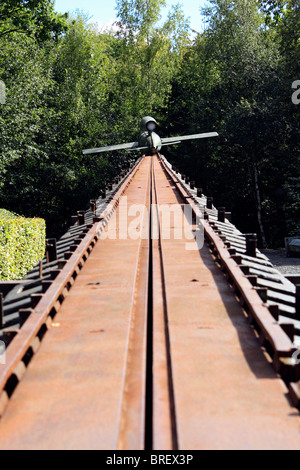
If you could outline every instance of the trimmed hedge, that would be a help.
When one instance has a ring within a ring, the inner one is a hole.
[[[35,265],[38,261],[44,257],[45,251],[46,225],[43,219],[36,218],[30,219],[19,216],[2,209],[0,209],[0,280],[21,280]]]

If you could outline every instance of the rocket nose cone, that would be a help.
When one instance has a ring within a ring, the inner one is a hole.
[[[142,131],[149,130],[148,127],[150,124],[152,127],[152,123],[156,128],[157,123],[155,119],[153,117],[149,116],[145,117],[144,117],[141,122],[141,129]]]

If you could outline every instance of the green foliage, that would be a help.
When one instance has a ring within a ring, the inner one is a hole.
[[[119,165],[109,165],[106,157],[93,159],[82,156],[81,149],[104,142],[109,125],[108,121],[110,116],[109,99],[110,81],[114,72],[107,55],[105,42],[99,40],[98,34],[91,28],[87,27],[82,17],[69,21],[70,31],[56,43],[52,42],[45,42],[43,47],[31,38],[16,34],[2,38],[0,51],[1,79],[5,82],[7,95],[6,104],[0,107],[0,197],[1,205],[31,217],[37,216],[47,219],[48,235],[58,237],[66,227],[73,211],[85,208],[86,201],[91,197],[98,196],[99,190],[119,169]]]
[[[0,38],[7,35],[14,33],[33,35],[39,40],[42,41],[52,38],[56,38],[62,33],[66,31],[67,27],[66,21],[67,15],[56,14],[54,10],[54,4],[53,0],[2,0],[0,6]]]
[[[4,0],[0,6],[0,80],[5,83],[6,103],[0,105],[0,205],[28,217],[37,216],[46,219],[49,237],[59,237],[67,226],[72,214],[85,208],[89,199],[97,197],[101,188],[118,173],[132,155],[121,153],[82,156],[82,149],[134,140],[138,138],[139,122],[143,116],[153,114],[160,123],[162,136],[167,136],[216,130],[221,136],[217,139],[187,143],[167,154],[185,173],[190,174],[205,191],[215,197],[216,204],[226,205],[241,230],[260,232],[262,243],[281,244],[284,237],[297,230],[299,220],[297,182],[300,177],[299,132],[299,107],[292,104],[292,81],[300,79],[299,33],[300,25],[298,0],[212,0],[204,12],[207,23],[206,31],[191,42],[189,24],[179,6],[172,7],[166,20],[161,21],[161,12],[166,0],[117,0],[118,32],[99,32],[80,11],[71,17],[56,15],[51,0]]]
[[[0,220],[9,220],[14,219],[19,217],[18,215],[8,211],[4,209],[0,209]]]
[[[174,6],[169,13],[167,20],[162,25],[160,21],[161,17],[160,12],[162,7],[166,5],[165,0],[133,0],[127,1],[117,0],[118,24],[120,31],[118,35],[119,40],[116,44],[119,51],[119,64],[116,86],[118,94],[123,99],[118,105],[124,109],[126,108],[131,116],[143,117],[159,109],[166,109],[169,96],[172,88],[171,84],[184,54],[184,50],[189,43],[189,23],[185,18],[179,6]]]
[[[0,280],[13,280],[22,279],[28,271],[32,269],[39,259],[43,258],[45,251],[45,221],[37,218],[29,219],[12,214],[5,210],[0,210]]]
[[[169,117],[172,122],[173,132],[192,133],[199,129],[206,131],[217,130],[221,136],[216,140],[192,144],[185,148],[183,157],[176,164],[187,174],[192,171],[199,185],[215,197],[216,204],[224,205],[233,212],[234,221],[244,231],[257,231],[260,235],[261,244],[279,245],[295,226],[297,215],[290,216],[289,203],[297,204],[299,197],[295,192],[284,189],[291,176],[299,176],[299,110],[291,101],[291,83],[300,74],[299,62],[293,62],[293,67],[286,66],[290,62],[288,48],[283,49],[283,33],[287,27],[287,18],[294,18],[299,8],[292,14],[281,10],[282,22],[276,26],[268,27],[265,22],[267,18],[261,12],[257,0],[212,0],[209,7],[204,10],[208,25],[204,34],[198,37],[190,51],[184,58],[181,69],[173,88],[172,101],[173,105]]]
[[[163,27],[155,25],[156,17],[149,21],[147,35],[144,30],[135,35],[136,43],[127,42],[127,37],[105,33],[100,34],[94,26],[88,24],[86,15],[79,13],[68,19],[66,33],[60,35],[53,41],[53,33],[46,37],[16,32],[0,36],[0,78],[6,85],[6,104],[0,107],[0,205],[30,217],[38,216],[47,219],[48,236],[58,237],[66,227],[72,213],[85,208],[89,198],[98,196],[100,189],[120,171],[120,167],[131,157],[127,154],[116,155],[82,156],[82,149],[137,139],[140,118],[165,106],[171,90],[171,83],[181,56],[186,35],[184,31],[185,21],[179,9],[173,9]],[[42,11],[50,13],[52,2],[33,2],[22,2],[21,13],[38,18]],[[149,20],[153,12],[147,9],[143,12]],[[50,30],[47,20],[43,18],[40,23]],[[14,5],[8,2],[1,7],[7,10]],[[17,12],[12,13],[12,20]]]

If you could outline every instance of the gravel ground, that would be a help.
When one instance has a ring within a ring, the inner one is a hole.
[[[280,249],[278,250],[259,250],[263,253],[269,258],[271,262],[278,271],[285,275],[288,274],[300,274],[300,257],[286,257],[286,253],[285,249]]]

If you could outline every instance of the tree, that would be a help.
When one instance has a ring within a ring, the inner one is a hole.
[[[203,35],[199,35],[190,51],[184,58],[172,98],[172,121],[175,125],[178,133],[196,132],[195,124],[204,131],[216,130],[221,134],[219,138],[207,143],[195,143],[183,150],[179,164],[184,165],[184,171],[188,173],[190,167],[199,174],[197,183],[206,190],[215,195],[216,204],[227,205],[232,211],[235,218],[242,230],[259,230],[261,246],[266,246],[267,238],[272,232],[268,226],[274,223],[277,207],[272,200],[274,192],[283,187],[292,158],[286,151],[289,133],[286,115],[281,116],[283,94],[281,82],[282,78],[278,36],[273,29],[265,27],[264,18],[260,11],[256,0],[212,0],[210,6],[203,11],[207,19],[207,28]],[[285,90],[286,101],[290,105],[290,87]]]
[[[120,29],[119,35],[119,54],[118,94],[125,100],[125,104],[131,116],[136,116],[138,120],[143,115],[152,113],[154,109],[157,110],[165,108],[171,89],[171,82],[188,42],[189,24],[178,6],[173,7],[169,13],[166,21],[161,25],[159,22],[161,18],[161,8],[166,5],[165,0],[117,0],[118,25]],[[128,102],[126,96],[130,97]]]
[[[86,201],[99,195],[99,190],[118,173],[131,154],[82,156],[82,148],[135,140],[139,119],[152,112],[169,135],[217,130],[221,136],[217,139],[191,142],[180,147],[180,160],[176,148],[167,154],[183,172],[192,176],[207,194],[215,196],[215,204],[225,206],[232,210],[235,223],[244,231],[259,230],[261,243],[281,244],[284,236],[295,232],[299,224],[299,183],[300,179],[299,122],[299,106],[292,104],[292,81],[299,79],[299,8],[297,0],[259,2],[255,0],[212,0],[206,11],[207,29],[192,42],[189,37],[189,25],[178,6],[173,7],[164,23],[160,17],[165,0],[117,0],[119,33],[99,33],[81,13],[64,21],[62,26],[50,0],[4,0],[0,6],[0,79],[5,85],[6,99],[0,98],[0,139],[0,206],[27,216],[39,216],[47,219],[48,235],[59,236],[66,226],[73,211],[84,208]]]
[[[285,62],[291,76],[293,73],[295,77],[298,78],[299,71],[300,47],[299,39],[300,23],[300,5],[298,0],[270,0],[261,2],[262,9],[266,15],[266,23],[272,28],[276,29],[279,37],[281,49],[282,58]]]
[[[30,36],[14,33],[1,37],[0,60],[0,75],[5,83],[7,92],[6,104],[0,107],[0,206],[28,216],[39,216],[47,219],[48,235],[58,236],[66,226],[73,211],[83,209],[89,197],[98,197],[100,188],[117,172],[119,167],[108,161],[106,157],[92,159],[82,156],[82,149],[99,141],[104,141],[109,121],[110,107],[109,96],[114,69],[112,61],[108,59],[106,43],[92,27],[87,26],[84,18],[78,17],[69,20],[68,33],[59,38],[58,42],[49,40],[41,42]]]
[[[45,40],[51,37],[57,38],[58,35],[66,31],[67,26],[66,22],[67,14],[56,14],[54,11],[53,0],[2,0],[0,6],[0,38],[13,33],[20,33],[29,35],[33,35],[40,40]]]

